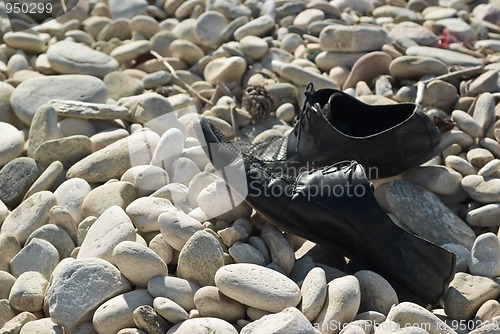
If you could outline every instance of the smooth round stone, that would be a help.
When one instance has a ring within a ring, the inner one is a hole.
[[[266,315],[255,321],[250,323],[243,328],[240,333],[242,334],[261,333],[299,333],[298,328],[302,334],[313,334],[318,332],[315,328],[309,321],[300,311],[293,307],[289,307],[279,313]]]
[[[136,231],[130,219],[126,214],[123,209],[118,206],[112,206],[102,213],[99,217],[88,230],[85,238],[82,243],[77,257],[78,259],[93,258],[100,258],[114,264],[113,253],[114,248],[122,241],[136,241]]]
[[[239,85],[244,72],[245,72],[247,66],[246,62],[243,58],[236,56],[226,58],[217,58],[209,62],[206,66],[204,70],[204,76],[205,80],[213,84],[224,83],[229,84],[233,84]]]
[[[425,75],[432,75],[439,76],[448,73],[448,66],[440,60],[434,58],[422,56],[403,56],[393,59],[389,67],[389,71],[391,75],[397,78],[410,79],[418,79]]]
[[[28,53],[32,53],[37,54],[43,52],[45,48],[45,43],[38,34],[36,34],[25,32],[6,32],[3,37],[3,40],[6,45],[14,49],[19,49],[24,51]]]
[[[437,59],[441,61],[450,66],[454,65],[465,66],[478,66],[483,64],[483,59],[477,58],[466,54],[451,50],[424,46],[411,46],[406,50],[406,54],[410,56],[423,56],[432,57]]]
[[[248,213],[242,199],[230,189],[228,189],[226,183],[221,180],[216,180],[200,191],[196,202],[200,208],[207,216],[214,217],[231,216],[233,220],[241,217]],[[199,180],[199,187],[205,181],[212,177],[207,177],[205,180]],[[194,184],[192,188],[195,188]]]
[[[429,190],[437,194],[444,195],[452,195],[458,193],[461,188],[462,175],[450,168],[442,166],[421,166],[403,174],[404,179],[424,187]]]
[[[191,333],[206,334],[216,333],[219,334],[238,334],[238,331],[229,323],[223,320],[217,318],[207,317],[201,318],[195,318],[187,320],[176,325],[171,328],[166,334],[193,334]]]
[[[462,130],[470,135],[474,138],[479,138],[483,136],[484,130],[476,121],[472,116],[465,112],[461,110],[454,110],[452,113],[452,119],[456,122],[458,127]]]
[[[253,36],[246,36],[239,41],[240,50],[253,59],[260,59],[266,54],[269,49],[267,42],[263,39],[259,37]]]
[[[460,173],[464,176],[470,175],[474,175],[477,173],[477,169],[473,166],[466,160],[458,156],[454,155],[448,155],[445,160],[445,164],[446,166],[455,170]]]
[[[70,256],[75,247],[75,245],[71,238],[65,230],[58,226],[54,224],[48,224],[41,227],[36,230],[27,238],[26,243],[28,243],[35,238],[45,240],[51,243],[58,250],[60,259],[62,259]]]
[[[178,39],[174,41],[170,44],[170,49],[172,56],[180,59],[190,65],[192,65],[199,61],[204,55],[204,53],[197,45],[190,41]]]
[[[301,298],[299,287],[291,280],[287,277],[280,273],[271,269],[252,264],[232,264],[224,266],[218,270],[215,276],[215,281],[216,285],[223,294],[243,304],[271,312],[279,312],[288,307],[295,307],[299,302]]]
[[[172,170],[173,174],[172,179],[173,182],[183,184],[187,186],[195,175],[199,174],[201,172],[197,165],[193,161],[188,158],[184,157],[180,157],[179,159],[175,161],[172,165]]]
[[[34,159],[26,157],[19,157],[7,163],[0,171],[0,198],[8,207],[13,208],[19,205],[27,192],[32,185],[41,174],[41,168]]]
[[[126,74],[117,70],[106,75],[103,80],[108,90],[108,94],[110,99],[118,100],[123,97],[126,97],[134,95],[141,95],[144,91],[144,85],[140,80],[133,78]]]
[[[209,286],[200,288],[195,294],[194,299],[195,305],[201,316],[206,317],[213,317],[225,320],[229,322],[233,322],[239,319],[244,319],[246,314],[244,306],[238,302],[222,294],[217,287]]]
[[[26,57],[20,54],[14,54],[9,60],[7,64],[7,72],[10,78],[12,78],[17,72],[29,69],[29,65],[27,59],[26,61]]]
[[[123,41],[124,40],[130,39],[132,35],[130,23],[130,20],[126,18],[119,18],[111,21],[103,27],[100,31],[97,36],[97,41],[109,41],[114,39],[112,38],[116,38]]]
[[[42,308],[45,291],[48,285],[47,279],[40,273],[33,271],[29,271],[21,274],[13,285],[9,295],[9,301],[11,306],[17,310],[20,311],[36,312],[42,310]]]
[[[228,22],[226,18],[219,12],[210,10],[205,12],[197,18],[197,20],[194,31],[196,37],[200,44],[212,48],[216,48],[220,43],[220,37],[222,32],[226,26]]]
[[[273,17],[269,15],[263,15],[255,19],[254,19],[238,28],[234,33],[234,38],[239,42],[243,37],[248,36],[253,36],[262,37],[274,29],[275,25],[275,21]]]
[[[172,247],[166,242],[161,233],[160,233],[153,237],[149,243],[149,248],[157,254],[167,265],[172,262],[174,255],[174,251]]]
[[[0,250],[2,254],[2,258],[0,260],[0,271],[9,272],[9,264],[12,258],[21,250],[21,246],[19,242],[15,236],[8,232],[3,232],[0,236]]]
[[[392,306],[399,303],[397,294],[393,287],[381,276],[374,272],[367,270],[362,270],[355,273],[354,276],[358,279],[361,291],[361,300],[359,313],[367,311],[375,311],[386,315]]]
[[[392,59],[389,55],[384,52],[378,51],[374,51],[362,56],[356,61],[351,70],[343,86],[343,89],[353,88],[359,81],[370,82],[377,77],[388,72],[390,63]]]
[[[159,215],[158,221],[160,226],[160,230],[166,242],[171,246],[178,251],[181,251],[183,247],[188,240],[195,232],[203,229],[203,225],[197,220],[187,215],[183,211],[170,210]]]
[[[385,44],[390,43],[390,39],[385,29],[380,28],[373,26],[354,26],[332,25],[324,28],[319,35],[321,49],[325,51],[348,52],[361,52],[381,50],[382,46]]]
[[[461,245],[456,244],[452,243],[448,243],[441,246],[442,247],[450,252],[454,253],[456,256],[456,272],[464,272],[468,270],[468,267],[470,259],[470,250]]]
[[[492,92],[497,91],[499,85],[498,81],[499,77],[497,70],[491,70],[482,74],[471,82],[468,86],[467,96],[475,96],[482,93],[488,92]]]
[[[314,8],[310,8],[300,12],[294,19],[293,21],[293,25],[305,31],[307,31],[308,26],[313,22],[320,21],[324,19],[325,18],[325,14],[322,10]]]
[[[158,22],[153,18],[149,16],[145,15],[137,15],[131,18],[131,27],[132,31],[138,32],[145,36],[148,40],[157,33],[162,30],[161,29]]]
[[[172,76],[169,72],[161,70],[156,72],[147,74],[143,79],[143,84],[145,89],[153,89],[159,86],[164,86],[168,84],[171,80]]]
[[[194,283],[177,277],[169,276],[157,276],[148,282],[148,292],[154,297],[160,297],[167,298],[171,300],[182,307],[185,311],[189,311],[195,308],[194,302],[193,301],[195,292],[200,288]]]
[[[282,269],[288,276],[293,269],[295,263],[295,259],[294,252],[291,246],[282,233],[279,229],[270,223],[266,223],[263,227],[261,237],[265,242],[270,253],[272,261]]]
[[[119,46],[111,51],[110,56],[115,58],[117,62],[121,64],[125,64],[130,62],[134,60],[141,55],[148,53],[151,49],[151,45],[149,41],[145,40],[140,40],[138,41],[133,41]]]
[[[316,56],[315,61],[319,69],[325,71],[329,71],[334,68],[341,67],[352,68],[358,59],[359,59],[367,53],[365,52],[351,52],[347,53],[339,52],[331,52],[323,51]]]
[[[86,102],[105,103],[107,99],[107,90],[105,84],[98,78],[86,75],[61,75],[57,76],[49,76],[30,79],[23,82],[17,86],[11,96],[10,102],[15,113],[24,123],[30,125],[35,113],[39,107],[54,99],[67,100],[76,100]]]
[[[159,256],[147,247],[143,246],[136,242],[130,241],[123,241],[116,246],[113,251],[113,259],[122,274],[133,284],[138,287],[147,287],[148,282],[155,276],[164,276],[168,275],[168,271],[167,266]]]
[[[158,217],[162,213],[172,209],[172,204],[169,199],[154,197],[140,197],[135,200],[126,207],[126,211],[139,232],[144,233],[159,231]]]
[[[118,0],[109,0],[109,7],[112,18],[133,18],[134,16],[143,14],[147,11],[148,3],[146,0],[130,0],[125,2]]]
[[[180,305],[169,299],[164,297],[156,297],[153,302],[153,306],[156,312],[171,323],[175,324],[189,319],[189,315]]]
[[[13,275],[17,277],[26,272],[34,271],[40,273],[47,279],[49,279],[60,260],[58,251],[52,244],[45,240],[35,238],[30,243],[25,245],[17,255],[13,257],[10,263],[10,270]]]
[[[201,230],[194,233],[193,235],[186,243],[183,247],[179,255],[177,270],[177,274],[180,278],[184,278],[192,281],[202,286],[211,285],[215,285],[214,279],[216,271],[224,265],[224,257],[222,248],[218,240],[211,234],[206,231]]]
[[[473,117],[486,132],[492,123],[495,122],[495,101],[491,93],[487,92],[483,93],[477,98],[473,113]]]
[[[361,296],[360,284],[357,278],[352,275],[346,276],[334,279],[327,284],[327,294],[324,306],[318,316],[314,321],[321,328],[331,328],[329,326],[352,322],[360,306]]]
[[[82,210],[82,206],[84,201],[86,197],[92,190],[89,184],[85,180],[78,178],[74,178],[68,180],[64,182],[58,187],[54,193],[57,200],[57,204],[63,207],[69,211],[75,222],[79,223],[84,217]]]
[[[316,267],[307,273],[307,274],[302,284],[301,289],[302,300],[300,308],[301,311],[309,321],[313,321],[319,314],[324,304],[326,298],[327,290],[326,283],[327,285],[325,272],[322,268]]]
[[[493,160],[494,158],[493,154],[487,150],[482,148],[474,148],[467,152],[467,160],[474,166],[478,168],[481,168],[489,162]]]
[[[444,8],[437,6],[430,6],[426,8],[425,8],[422,13],[424,17],[425,20],[440,20],[442,19],[455,17],[457,13],[457,10],[453,8]]]
[[[125,209],[136,197],[136,192],[133,186],[128,182],[109,182],[95,188],[87,194],[82,204],[82,212],[85,217],[92,216],[98,217],[109,208],[113,206],[118,206],[125,210]]]
[[[119,69],[119,65],[117,61],[108,55],[99,51],[97,51],[83,44],[67,41],[60,41],[50,46],[47,51],[47,58],[52,68],[57,72],[63,74],[78,74],[89,75],[103,78],[106,74]]]
[[[468,212],[466,216],[466,220],[469,225],[476,226],[486,227],[491,226],[500,226],[500,203],[495,203],[491,204],[488,204],[472,210]]]
[[[482,176],[476,175],[470,175],[463,178],[461,183],[464,189],[469,195],[473,199],[481,203],[493,203],[500,202],[500,179],[493,179],[485,180]]]
[[[135,327],[135,324],[133,320],[133,311],[140,306],[153,304],[153,297],[144,289],[138,289],[136,290],[119,295],[110,299],[100,306],[98,307],[93,316],[92,322],[95,329],[100,334],[112,334],[117,333],[122,329],[129,327]]]
[[[449,111],[457,101],[459,96],[458,96],[456,87],[449,83],[441,80],[433,80],[428,84],[424,93],[423,104],[426,106],[433,107],[441,109],[445,111]]]
[[[66,260],[60,264],[51,278],[51,283],[46,293],[45,300],[51,318],[54,322],[67,328],[71,328],[87,319],[91,317],[96,308],[112,297],[128,291],[131,287],[127,280],[120,274],[119,270],[108,262],[97,258],[91,258],[79,260]],[[78,296],[81,298],[74,298]]]
[[[263,255],[255,248],[248,244],[237,241],[229,248],[228,252],[231,257],[235,263],[251,263],[264,266],[267,265]],[[225,243],[226,245],[229,243]]]
[[[500,286],[493,280],[489,278],[465,273],[457,273],[450,284],[448,292],[444,299],[444,309],[447,316],[453,319],[472,319],[482,304],[489,300],[497,299],[500,293]]]
[[[490,232],[484,233],[478,236],[472,247],[469,268],[471,274],[481,276],[493,278],[500,276],[500,241],[496,235]]]
[[[25,141],[22,132],[12,125],[4,122],[0,122],[0,133],[2,133],[2,139],[0,139],[0,168],[12,160],[18,157],[23,153]]]
[[[169,177],[166,171],[161,168],[156,166],[144,165],[140,165],[138,166],[133,166],[122,175],[121,181],[129,182],[135,187],[139,197],[146,196],[151,194],[156,191],[160,188],[169,183]]]
[[[296,113],[294,105],[290,103],[284,103],[277,108],[276,113],[276,117],[280,120],[284,121],[288,123],[292,122],[294,120]]]

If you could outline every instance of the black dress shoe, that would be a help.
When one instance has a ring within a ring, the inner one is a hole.
[[[372,184],[367,180],[363,167],[355,161],[344,161],[325,168],[303,172],[296,178],[275,175],[267,169],[256,159],[242,154],[205,118],[200,118],[195,124],[194,128],[198,138],[214,167],[221,172],[227,183],[257,211],[268,218],[281,229],[305,238],[317,243],[329,246],[350,258],[359,261],[385,277],[392,284],[400,286],[427,303],[436,304],[447,290],[448,284],[453,277],[455,268],[455,255],[436,245],[406,231],[395,225],[379,205],[374,196]],[[239,179],[235,175],[241,175],[245,180]]]
[[[356,160],[364,166],[370,179],[382,178],[396,175],[416,167],[437,155],[441,135],[439,130],[421,108],[412,103],[403,103],[391,105],[368,105],[345,93],[334,89],[320,89],[313,92],[311,83],[305,91],[306,100],[293,129],[286,137],[280,138],[274,137],[246,149],[245,152],[261,160],[269,167],[290,175],[296,176],[303,170],[326,166],[342,160]]]

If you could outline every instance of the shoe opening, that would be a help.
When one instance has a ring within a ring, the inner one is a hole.
[[[333,126],[339,131],[346,135],[354,137],[367,137],[390,129],[408,120],[413,114],[415,110],[415,105],[408,103],[389,105],[368,105],[357,100],[343,93],[335,93],[330,97],[327,107],[328,119]]]

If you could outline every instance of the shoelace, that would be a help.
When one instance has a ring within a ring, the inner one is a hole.
[[[310,97],[311,97],[314,86],[312,82],[309,82],[306,87],[304,94],[306,97],[303,106],[296,119],[295,124],[294,131],[297,136],[296,149],[298,152],[302,128],[305,122],[303,121],[305,118],[309,119],[309,108],[308,108]]]

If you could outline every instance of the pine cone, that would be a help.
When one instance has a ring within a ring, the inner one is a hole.
[[[243,93],[242,100],[242,107],[247,110],[253,120],[256,121],[266,118],[273,110],[273,102],[270,96],[264,86],[258,85],[251,85],[246,87]]]

